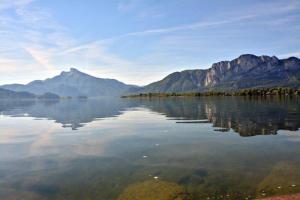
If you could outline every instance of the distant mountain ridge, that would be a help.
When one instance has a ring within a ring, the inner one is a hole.
[[[0,88],[0,99],[32,99],[36,98],[36,95],[33,94],[28,92],[17,92],[5,89]]]
[[[68,71],[64,71],[55,77],[44,80],[36,80],[24,85],[22,84],[12,84],[0,86],[0,88],[18,92],[23,91],[32,93],[36,95],[41,95],[47,93],[53,93],[62,96],[70,96],[74,97],[83,96],[92,97],[113,96],[117,96],[140,93],[170,93],[174,92],[178,93],[193,92],[218,91],[226,91],[243,89],[248,88],[292,87],[300,87],[300,59],[293,57],[285,59],[279,59],[274,56],[258,56],[250,54],[244,54],[233,60],[229,61],[223,61],[215,63],[208,69],[185,70],[180,72],[175,72],[167,76],[161,80],[142,87],[135,86],[126,84],[114,79],[108,79],[98,78],[79,71],[73,67]]]
[[[138,89],[130,91],[132,93],[161,92],[159,93],[172,92],[188,92],[216,90],[233,90],[258,87],[300,87],[300,59],[293,57],[285,59],[278,59],[277,57],[263,56],[257,56],[250,54],[245,54],[231,61],[223,61],[215,63],[208,69],[187,70],[179,72],[174,72],[163,79]]]
[[[61,97],[55,94],[51,93],[48,92],[41,95],[36,95],[32,93],[28,92],[23,92],[25,91],[18,92],[5,89],[1,88],[0,89],[0,100],[3,99],[38,99],[53,100],[57,100]]]
[[[70,71],[64,71],[60,74],[52,78],[49,78],[45,80],[36,80],[29,83],[25,85],[21,84],[15,84],[5,85],[1,86],[2,88],[14,91],[24,91],[33,93],[39,95],[49,92],[54,93],[60,96],[71,96],[75,97],[80,96],[96,97],[103,96],[118,96],[133,86],[125,84],[121,82],[114,79],[106,79],[94,77],[80,71],[74,68],[71,68]]]

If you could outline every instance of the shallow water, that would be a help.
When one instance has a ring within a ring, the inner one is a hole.
[[[281,194],[300,193],[300,99],[292,98],[202,97],[204,98],[118,99],[119,98],[103,99],[49,101],[0,101],[0,199],[101,199],[105,200],[116,199],[133,184],[142,187],[144,182],[149,188],[149,180],[177,185],[186,190],[189,199],[250,199]]]

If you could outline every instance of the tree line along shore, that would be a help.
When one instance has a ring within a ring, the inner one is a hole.
[[[244,89],[233,91],[214,91],[196,92],[176,93],[177,92],[167,93],[143,93],[127,95],[124,95],[120,98],[125,98],[146,97],[190,97],[211,96],[300,96],[300,88],[253,88],[249,89]]]

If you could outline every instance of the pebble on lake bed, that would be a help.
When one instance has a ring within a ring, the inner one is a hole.
[[[296,187],[296,185],[294,184],[290,185],[293,187]]]
[[[156,176],[152,178],[156,179],[154,180],[158,180],[160,178]]]

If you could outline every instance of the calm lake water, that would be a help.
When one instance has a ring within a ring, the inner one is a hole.
[[[188,199],[249,199],[280,194],[300,193],[300,99],[294,98],[203,97],[201,98],[122,99],[116,98],[104,99],[46,101],[0,101],[0,199],[20,199],[101,200],[127,199],[121,194],[139,191],[153,192],[152,185],[162,181],[168,189],[168,193],[177,187],[184,190]],[[135,190],[131,188],[143,188],[143,183],[149,183],[146,188]]]

